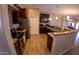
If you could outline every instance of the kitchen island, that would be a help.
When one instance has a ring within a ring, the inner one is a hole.
[[[66,53],[67,51],[70,50],[73,46],[76,35],[77,34],[77,31],[76,30],[72,30],[72,29],[64,29],[64,30],[53,31],[46,34],[51,37],[51,39],[50,38],[48,38],[48,41],[52,39],[53,42],[52,42],[51,49],[50,49],[51,54],[53,54],[53,55],[60,55]],[[49,29],[54,30],[52,28]],[[56,28],[53,28],[56,29]],[[48,46],[49,47],[49,46]],[[49,48],[48,48],[49,49]]]

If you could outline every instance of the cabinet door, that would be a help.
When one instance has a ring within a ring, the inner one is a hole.
[[[51,52],[52,47],[53,39],[52,37],[48,35],[47,46],[48,50]]]
[[[19,23],[19,13],[17,11],[13,11],[12,14],[13,22],[14,24]]]
[[[39,18],[29,18],[30,22],[30,33],[33,34],[39,34]]]
[[[18,40],[15,44],[15,48],[18,55],[21,55],[22,53],[19,41]]]
[[[26,18],[28,14],[27,9],[25,8],[21,9],[20,8],[19,14],[20,12],[20,17],[22,18]]]
[[[49,14],[42,14],[41,12],[40,17],[40,22],[49,22],[48,17],[49,19]]]

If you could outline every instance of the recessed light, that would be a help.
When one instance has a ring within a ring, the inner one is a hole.
[[[70,16],[67,16],[67,20],[69,21],[70,20]]]
[[[56,21],[58,18],[59,17],[56,17]]]

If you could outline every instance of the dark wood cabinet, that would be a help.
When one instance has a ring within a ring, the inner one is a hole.
[[[24,18],[26,18],[28,15],[27,9],[25,8],[23,8],[19,10],[19,15],[20,13],[19,17]]]
[[[15,24],[19,23],[21,18],[26,18],[28,16],[28,13],[26,8],[21,8],[19,5],[16,4],[14,4],[14,7],[10,6],[10,5],[8,5],[8,9],[10,13],[9,14],[13,16],[9,18],[12,18],[12,23]],[[14,7],[16,7],[14,8]],[[16,8],[16,9],[15,9]]]
[[[13,7],[9,5],[8,4],[8,9],[10,21],[11,24],[15,24],[19,23],[19,14],[18,10]]]
[[[22,55],[22,53],[20,45],[19,40],[14,44],[16,51],[16,52],[18,55]]]
[[[52,32],[52,30],[48,29],[46,26],[40,25],[40,32],[41,34],[44,33]]]
[[[46,32],[51,31],[44,26],[47,24],[49,23],[48,17],[49,19],[49,14],[40,13],[40,33],[48,33]],[[44,24],[45,24],[45,25],[44,25]]]
[[[49,19],[49,14],[46,14],[40,13],[40,22],[45,23],[49,22],[48,17]]]
[[[19,15],[18,11],[13,11],[12,14],[13,24],[19,23]]]
[[[23,55],[24,52],[24,48],[25,46],[24,42],[24,38],[20,38],[22,39],[19,39],[21,50]]]
[[[48,36],[47,43],[47,47],[50,52],[51,52],[53,42],[53,38],[49,35],[46,36]]]

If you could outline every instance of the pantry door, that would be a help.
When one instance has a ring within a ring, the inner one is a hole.
[[[29,17],[30,23],[30,33],[33,34],[39,34],[39,18],[37,18],[31,17],[30,19]]]

